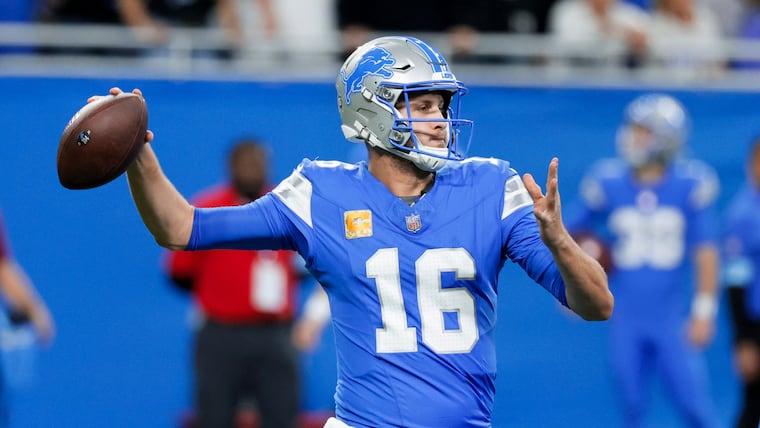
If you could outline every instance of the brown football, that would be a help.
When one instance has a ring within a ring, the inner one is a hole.
[[[132,93],[122,93],[105,96],[82,107],[71,119],[66,126],[59,142],[57,157],[57,170],[60,183],[68,189],[88,189],[101,186],[117,178],[126,170],[137,155],[145,142],[148,119],[146,103],[142,97]]]

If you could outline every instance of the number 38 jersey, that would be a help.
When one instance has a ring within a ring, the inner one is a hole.
[[[575,213],[577,217],[568,216],[567,227],[572,230],[588,227],[600,229],[610,243],[614,270],[610,278],[616,298],[616,317],[638,318],[640,322],[652,320],[655,326],[663,321],[671,320],[677,322],[682,319],[685,307],[684,291],[689,289],[687,280],[690,276],[691,257],[696,246],[708,243],[714,245],[718,229],[714,204],[719,188],[717,176],[712,168],[699,160],[678,160],[668,166],[663,179],[655,183],[647,184],[636,180],[631,169],[619,159],[607,159],[599,162],[591,168],[581,184],[582,209]],[[644,319],[636,314],[652,314]]]
[[[395,196],[368,172],[366,163],[351,164],[306,160],[269,194],[247,206],[211,211],[198,209],[189,248],[223,247],[296,249],[306,260],[308,269],[325,288],[329,297],[337,350],[338,378],[335,397],[337,418],[354,427],[490,427],[496,366],[493,330],[496,319],[497,277],[507,257],[522,266],[530,276],[566,305],[564,284],[548,250],[541,241],[530,196],[516,172],[504,161],[476,158],[451,164],[437,173],[433,187],[411,206]]]

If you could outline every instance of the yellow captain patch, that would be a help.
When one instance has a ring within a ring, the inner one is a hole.
[[[369,237],[373,235],[372,222],[372,218],[371,211],[367,210],[355,210],[351,211],[344,212],[344,222],[346,239],[351,239]]]

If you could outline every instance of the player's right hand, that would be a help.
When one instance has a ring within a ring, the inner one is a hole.
[[[124,92],[121,88],[117,87],[113,87],[109,89],[109,95],[114,96]],[[146,135],[145,142],[150,143],[154,138],[154,134],[151,130],[147,130]],[[88,104],[96,101],[105,96],[101,95],[96,95],[94,96],[90,96],[87,100]],[[142,92],[139,88],[135,88],[131,92],[137,95],[144,99]]]

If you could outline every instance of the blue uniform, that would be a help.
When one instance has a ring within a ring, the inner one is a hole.
[[[752,320],[760,322],[760,192],[756,187],[747,185],[735,196],[727,209],[725,216],[723,244],[723,250],[725,259],[724,278],[725,283],[734,286],[743,286],[745,290],[745,306],[746,313]]]
[[[646,394],[646,373],[653,368],[662,375],[664,382],[680,411],[691,427],[713,426],[715,419],[708,393],[705,369],[696,349],[689,344],[683,325],[687,319],[693,251],[702,244],[714,245],[718,228],[714,204],[718,191],[717,176],[712,168],[697,160],[678,160],[669,165],[662,180],[652,184],[639,183],[626,163],[616,159],[602,160],[591,168],[581,184],[581,203],[568,219],[567,226],[572,233],[586,228],[594,230],[610,244],[613,267],[609,280],[615,296],[616,309],[610,323],[611,364],[629,426],[638,426],[642,423]]]
[[[433,187],[411,206],[395,196],[369,173],[366,163],[349,164],[332,161],[305,161],[267,196],[243,207],[197,210],[189,249],[216,247],[251,248],[283,248],[297,250],[307,262],[307,267],[328,292],[336,339],[338,378],[335,397],[337,418],[354,427],[490,427],[495,388],[496,359],[493,334],[496,316],[498,274],[507,258],[519,264],[530,276],[566,305],[565,286],[550,253],[541,241],[531,199],[520,178],[506,161],[476,158],[451,163],[437,173]]]

